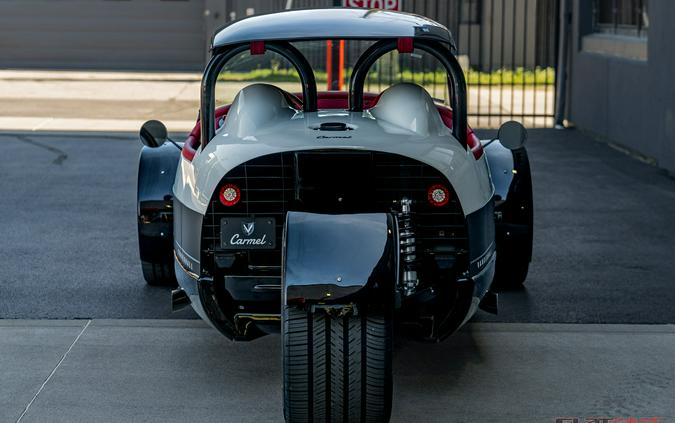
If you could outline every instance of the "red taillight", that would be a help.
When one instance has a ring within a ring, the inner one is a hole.
[[[436,184],[438,185],[433,185],[428,189],[427,196],[429,203],[434,206],[439,207],[443,206],[447,204],[450,198],[450,194],[448,189],[444,185]]]
[[[232,184],[226,184],[220,189],[219,198],[221,203],[226,206],[233,206],[239,202],[241,197],[241,191],[236,185]]]

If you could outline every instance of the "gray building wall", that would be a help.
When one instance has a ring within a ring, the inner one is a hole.
[[[469,4],[471,0],[403,0],[403,11],[427,16],[447,26],[453,33],[460,55],[467,56],[472,67],[484,71],[491,71],[503,68],[520,67],[531,69],[537,66],[553,66],[554,61],[556,13],[550,13],[550,9],[557,10],[556,6],[557,0],[480,0],[479,19],[476,23],[461,22],[460,17],[462,7]],[[288,4],[288,0],[227,0],[227,20],[240,19],[250,13],[259,14],[280,11]],[[292,0],[292,8],[309,8],[330,7],[334,4],[333,0]]]
[[[216,29],[227,22],[250,15],[280,11],[290,4],[293,8],[330,7],[335,3],[331,0],[248,0],[0,0],[0,67],[31,68],[146,69],[181,70],[202,70],[208,55],[208,42]],[[473,67],[485,71],[503,68],[553,65],[546,53],[552,51],[546,41],[552,44],[555,32],[547,29],[552,14],[546,12],[558,0],[403,0],[404,11],[426,15],[448,26],[455,34],[460,54],[467,57]],[[475,23],[461,22],[463,11],[471,9],[471,4],[478,5],[479,16]]]
[[[574,0],[571,38],[572,50],[570,62],[570,85],[568,95],[568,119],[578,127],[594,133],[610,141],[655,160],[657,165],[675,173],[675,24],[675,0],[649,0],[649,18],[650,24],[646,46],[646,60],[634,58],[641,56],[633,53],[635,40],[609,37],[604,41],[607,45],[606,51],[595,50],[589,51],[588,39],[583,39],[591,33],[592,14],[591,2],[586,0]]]
[[[210,2],[222,3],[222,0],[188,0],[178,1],[156,0],[136,0],[126,1],[104,0],[0,0],[0,68],[51,68],[169,70],[200,70],[206,58],[208,24],[214,19],[206,19],[204,11]]]

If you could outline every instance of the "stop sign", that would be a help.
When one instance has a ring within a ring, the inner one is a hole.
[[[377,9],[390,10],[401,11],[402,9],[401,4],[403,0],[343,0],[343,7],[360,8]]]

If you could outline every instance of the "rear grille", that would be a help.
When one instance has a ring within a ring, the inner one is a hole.
[[[268,250],[242,251],[239,255],[247,255],[247,265],[254,266],[279,266],[281,261],[280,253],[282,233],[286,213],[294,196],[294,170],[292,153],[286,153],[262,156],[236,167],[226,175],[225,180],[238,186],[241,190],[242,200],[237,204],[228,208],[220,203],[217,191],[211,200],[209,209],[205,217],[202,232],[202,252],[204,264],[213,266],[214,254],[220,252],[220,219],[228,217],[247,217],[251,216],[272,217],[276,222],[276,249]]]
[[[220,249],[220,219],[230,217],[273,217],[276,221],[276,248],[272,250],[244,250],[236,252],[238,267],[233,273],[255,274],[257,269],[273,266],[272,274],[278,274],[281,261],[281,240],[286,211],[290,210],[329,213],[389,212],[400,209],[395,202],[405,197],[413,200],[414,223],[418,242],[418,251],[427,254],[434,250],[459,251],[468,249],[467,231],[464,216],[452,188],[442,174],[430,166],[399,155],[374,152],[313,151],[309,152],[290,152],[262,156],[238,166],[226,175],[222,183],[234,183],[241,189],[242,199],[236,206],[226,207],[219,202],[217,194],[212,199],[205,218],[202,233],[202,267],[210,275],[215,270],[216,256],[234,253]],[[434,207],[427,202],[427,188],[435,184],[443,184],[451,190],[451,201],[444,207]]]

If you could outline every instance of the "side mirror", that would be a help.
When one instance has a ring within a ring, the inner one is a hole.
[[[523,147],[527,139],[527,132],[523,125],[515,121],[509,121],[500,126],[497,137],[502,145],[510,150],[514,150]]]
[[[161,146],[167,141],[168,137],[167,129],[163,123],[156,120],[149,120],[142,125],[139,133],[141,142],[148,147],[155,148]]]

